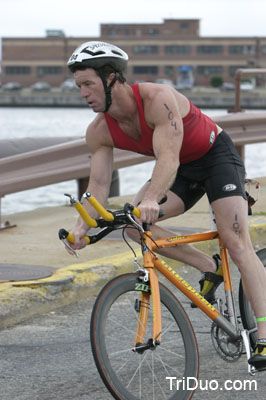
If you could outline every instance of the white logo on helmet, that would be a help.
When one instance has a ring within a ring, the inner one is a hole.
[[[233,184],[228,184],[224,186],[223,186],[222,190],[226,192],[233,191],[237,189],[237,186]]]
[[[109,47],[111,46],[103,42],[98,42],[100,43],[96,43],[92,45],[87,46],[86,49],[88,49],[92,50],[97,49],[101,47]]]

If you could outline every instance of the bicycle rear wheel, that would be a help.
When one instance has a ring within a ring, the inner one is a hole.
[[[242,319],[243,327],[248,330],[251,330],[257,327],[256,319],[250,304],[247,298],[244,293],[241,279],[240,281],[239,288],[239,304],[241,319]],[[266,269],[266,248],[260,250],[256,253],[259,258]],[[250,343],[252,348],[255,349],[257,333],[256,331],[250,334]]]
[[[194,385],[198,375],[198,350],[195,335],[190,322],[181,304],[165,286],[160,283],[160,289],[162,313],[162,335],[161,344],[152,349],[148,349],[141,354],[133,351],[138,319],[138,302],[140,298],[141,289],[139,274],[135,273],[119,276],[111,281],[103,288],[96,301],[93,310],[91,320],[91,346],[96,365],[103,381],[114,398],[122,400],[135,400],[176,399],[180,400],[191,399]],[[152,300],[151,301],[146,333],[145,342],[152,337],[153,324],[152,319]],[[171,381],[167,377],[175,377]],[[178,384],[177,380],[181,380],[178,389]]]

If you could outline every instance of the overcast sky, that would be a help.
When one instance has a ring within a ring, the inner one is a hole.
[[[66,36],[83,37],[100,35],[100,23],[162,23],[164,18],[200,18],[201,36],[266,36],[266,0],[135,0],[131,1],[125,0],[100,0],[73,0],[0,0],[0,37],[45,37],[45,29],[63,29]]]

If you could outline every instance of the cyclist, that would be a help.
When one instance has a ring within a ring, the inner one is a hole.
[[[259,368],[266,366],[266,275],[263,266],[254,252],[249,236],[247,217],[247,201],[244,186],[245,169],[241,159],[228,135],[208,117],[197,108],[183,95],[167,85],[148,83],[128,85],[124,76],[128,60],[127,54],[116,46],[107,43],[94,41],[84,43],[75,50],[68,62],[68,66],[71,71],[84,99],[97,115],[93,122],[87,127],[86,140],[91,154],[90,175],[88,190],[105,206],[111,181],[113,161],[113,148],[120,148],[152,156],[156,161],[150,181],[145,183],[134,200],[141,212],[141,220],[153,223],[152,230],[155,238],[164,237],[171,233],[156,225],[159,207],[164,210],[164,219],[179,215],[189,209],[206,193],[214,211],[219,233],[232,259],[241,272],[243,284],[258,321],[258,347],[249,362]],[[161,254],[184,262],[197,268],[204,273],[201,283],[201,294],[211,301],[217,287],[223,279],[218,257],[211,258],[188,244],[161,250]],[[72,249],[80,249],[87,244],[83,238],[89,228],[80,218],[71,232],[76,236]],[[86,201],[86,208],[93,218],[97,217],[95,210]],[[161,207],[157,204],[167,193],[167,200]],[[132,239],[138,239],[131,234]]]

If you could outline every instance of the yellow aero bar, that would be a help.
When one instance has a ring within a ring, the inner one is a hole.
[[[66,238],[70,243],[74,243],[75,242],[75,238],[73,234],[69,232]],[[90,238],[88,236],[84,236],[85,240],[86,240],[87,244],[90,244]]]
[[[75,241],[75,236],[71,233],[67,231],[64,229],[60,229],[59,232],[59,236],[60,240],[64,240],[67,239],[70,243],[74,243]],[[85,240],[86,240],[87,244],[90,244],[90,238],[88,236],[84,236]]]
[[[79,202],[75,204],[74,205],[75,209],[77,210],[84,221],[89,227],[94,227],[94,228],[98,226],[96,220],[91,217],[90,216],[86,210],[80,202]]]
[[[114,219],[114,218],[113,214],[107,211],[90,193],[85,193],[85,196],[84,196],[87,200],[94,208],[100,215],[104,220],[109,221],[113,221]]]
[[[135,207],[134,206],[133,212],[132,212],[135,217],[140,218],[141,214],[139,209]]]

